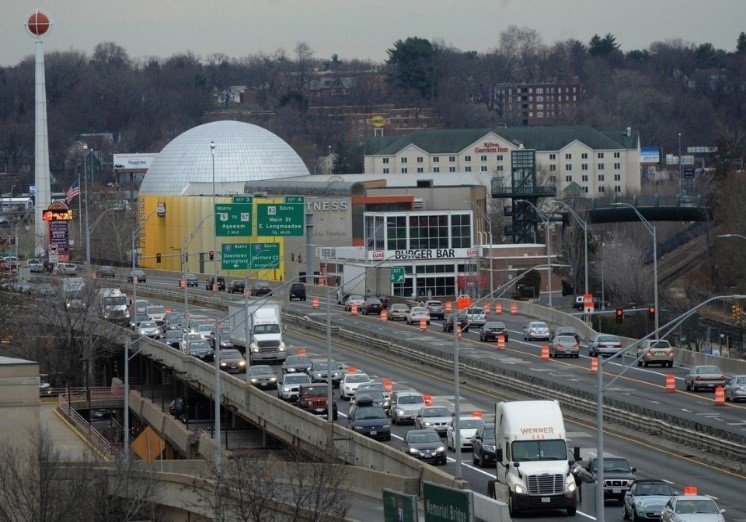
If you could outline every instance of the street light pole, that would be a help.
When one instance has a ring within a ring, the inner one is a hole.
[[[85,217],[86,239],[86,264],[89,270],[91,262],[90,253],[90,245],[89,222],[88,196],[87,177],[87,170],[88,158],[93,149],[89,150],[88,149],[87,145],[83,145],[84,150],[86,151],[84,155],[84,181],[85,203]]]
[[[210,144],[212,164],[212,175],[213,207],[213,213],[215,212],[216,198],[215,171],[215,158],[214,153],[216,145],[214,141],[211,141]],[[217,234],[213,232],[213,288],[217,283],[218,265],[217,238]]]
[[[627,207],[632,209],[643,224],[652,237],[653,243],[653,260],[654,282],[654,306],[655,310],[654,317],[654,327],[657,332],[659,325],[658,290],[658,275],[657,252],[657,239],[656,228],[640,213],[636,207],[628,203],[617,202],[610,205],[614,207]]]

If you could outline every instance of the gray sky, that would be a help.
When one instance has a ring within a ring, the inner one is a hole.
[[[289,50],[300,40],[306,40],[321,58],[336,52],[342,58],[360,58],[385,59],[385,51],[397,39],[414,35],[430,38],[440,38],[461,49],[483,51],[495,46],[499,32],[511,24],[534,27],[549,44],[557,39],[576,38],[586,43],[594,33],[616,35],[624,50],[645,47],[654,41],[677,38],[698,43],[710,42],[719,48],[733,50],[739,33],[746,30],[746,0],[339,0],[0,0],[0,65],[16,64],[22,57],[33,53],[33,44],[24,27],[27,14],[34,8],[49,10],[55,25],[46,40],[46,50],[56,50],[73,48],[89,53],[99,41],[112,41],[122,46],[134,57],[165,56],[189,50],[202,57],[214,52],[222,52],[233,57],[284,47]]]

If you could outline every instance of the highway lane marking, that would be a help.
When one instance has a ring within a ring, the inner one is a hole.
[[[692,458],[680,455],[630,437],[615,433],[608,430],[603,431],[611,437],[616,438],[634,444],[642,446],[654,452],[656,452],[689,462],[720,473],[724,473],[740,479],[744,479],[744,476],[735,472],[698,461]],[[480,396],[503,401],[508,401],[509,399],[496,394],[491,394],[466,384],[461,384],[461,388],[466,389]],[[417,373],[423,376],[440,381],[447,384],[451,384],[453,382],[435,374],[430,374],[418,369],[406,366],[397,365],[403,370]],[[342,348],[337,344],[337,350],[350,351],[366,357],[375,359],[383,363],[392,364],[392,361],[382,358],[378,356],[347,347]],[[596,431],[596,427],[579,421],[571,421],[573,424]],[[296,335],[311,337],[306,334],[300,333]]]

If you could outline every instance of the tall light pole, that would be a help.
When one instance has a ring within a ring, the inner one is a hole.
[[[644,353],[628,364],[622,363],[623,368],[605,387],[603,380],[603,367],[612,363],[612,359],[621,358],[633,348],[651,338],[665,338],[682,322],[701,308],[714,301],[726,301],[744,299],[746,295],[737,295],[714,296],[690,309],[664,325],[624,348],[605,360],[599,356],[598,360],[597,383],[597,456],[596,491],[596,522],[605,522],[604,501],[604,459],[603,450],[604,446],[603,421],[603,391],[612,385],[624,372],[635,364],[637,360],[643,357]],[[664,335],[659,335],[660,331],[668,329]]]
[[[212,164],[212,172],[213,212],[215,211],[216,199],[215,170],[215,157],[214,153],[216,145],[214,141],[210,141],[210,145]],[[217,284],[218,265],[217,236],[216,231],[213,234],[213,280],[214,284]]]
[[[683,167],[682,146],[681,139],[682,135],[680,131],[678,134],[678,142],[679,176],[679,192],[681,193],[682,188],[683,174]]]
[[[90,268],[91,261],[90,254],[90,245],[89,222],[88,195],[87,177],[88,179],[87,168],[89,155],[94,151],[92,149],[88,149],[88,147],[85,143],[83,146],[84,151],[84,187],[85,199],[84,203],[85,209],[85,218],[86,240],[86,264],[89,270]]]
[[[654,282],[654,306],[655,310],[654,317],[654,327],[657,332],[659,325],[658,290],[658,275],[657,252],[657,241],[656,228],[640,213],[636,207],[628,203],[617,202],[610,205],[614,207],[627,207],[632,209],[643,224],[652,237],[653,247],[653,260]]]
[[[551,250],[550,223],[549,216],[543,213],[531,202],[527,200],[516,200],[516,203],[523,203],[527,204],[534,209],[538,216],[545,222],[546,228],[547,259],[548,269],[548,274],[547,278],[549,298],[548,305],[551,309],[553,307],[552,288],[552,273]]]
[[[565,202],[557,200],[553,200],[552,202],[560,205],[567,209],[572,216],[578,221],[584,232],[584,293],[589,294],[589,277],[588,254],[588,223],[580,217],[576,211]]]

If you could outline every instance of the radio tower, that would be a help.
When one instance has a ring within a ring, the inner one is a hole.
[[[35,40],[35,183],[36,191],[34,203],[35,231],[35,255],[41,255],[46,252],[47,238],[47,227],[42,218],[42,212],[49,207],[51,200],[48,141],[47,114],[43,38],[51,26],[50,18],[47,14],[37,9],[28,18],[26,24],[27,31]]]

